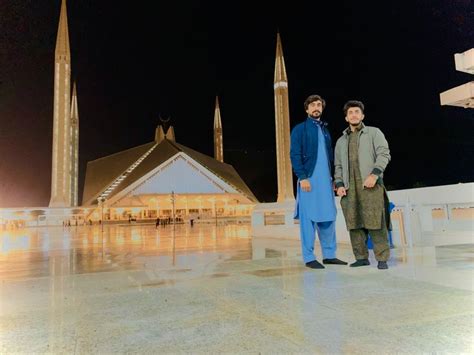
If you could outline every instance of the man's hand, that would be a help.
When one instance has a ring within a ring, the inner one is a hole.
[[[305,180],[301,180],[300,183],[301,189],[305,192],[310,192],[311,190],[311,185],[308,179],[303,179]]]
[[[337,195],[340,197],[346,196],[347,195],[345,187],[339,187],[337,190]]]
[[[378,177],[378,176],[374,174],[370,174],[366,179],[364,182],[364,187],[369,189],[374,187],[377,181]]]

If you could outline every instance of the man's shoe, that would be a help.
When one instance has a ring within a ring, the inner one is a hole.
[[[378,269],[388,269],[388,266],[386,261],[378,261]]]
[[[370,265],[370,263],[368,259],[362,259],[358,260],[355,260],[357,261],[351,264],[350,263],[350,267],[357,267]]]
[[[323,259],[323,264],[341,265],[347,265],[348,263],[344,261],[340,260],[336,258],[332,258],[330,259]]]
[[[310,262],[307,262],[305,265],[310,268],[315,269],[324,269],[325,267],[320,263],[316,260],[314,260]]]

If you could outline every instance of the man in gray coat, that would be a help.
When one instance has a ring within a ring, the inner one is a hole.
[[[354,267],[370,265],[368,258],[367,238],[369,233],[372,239],[375,257],[378,262],[378,269],[388,269],[387,263],[390,253],[388,238],[388,230],[390,226],[390,215],[388,211],[388,200],[383,181],[383,173],[391,158],[387,141],[379,128],[365,126],[362,122],[364,118],[364,105],[361,101],[350,100],[344,106],[345,118],[349,125],[337,142],[335,149],[335,180],[337,195],[341,197],[341,205],[348,230],[350,234],[351,242],[356,261],[349,266]]]

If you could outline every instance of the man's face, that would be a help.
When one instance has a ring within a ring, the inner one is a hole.
[[[321,101],[319,100],[315,101],[314,101],[309,104],[307,109],[306,112],[310,118],[311,117],[317,119],[319,119],[323,111],[323,106]]]
[[[352,126],[357,126],[361,123],[364,118],[364,115],[359,107],[352,107],[347,110],[346,118],[345,118],[348,123]]]

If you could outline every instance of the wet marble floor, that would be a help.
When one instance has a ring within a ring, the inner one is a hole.
[[[196,226],[159,227],[139,225],[101,226],[35,228],[0,232],[0,353],[251,353],[378,353],[474,353],[473,302],[474,244],[393,250],[388,271],[377,270],[375,261],[368,267],[329,266],[324,270],[310,270],[303,266],[298,242],[293,240],[251,239],[249,226]],[[354,261],[349,245],[340,244],[337,256],[348,261]]]

